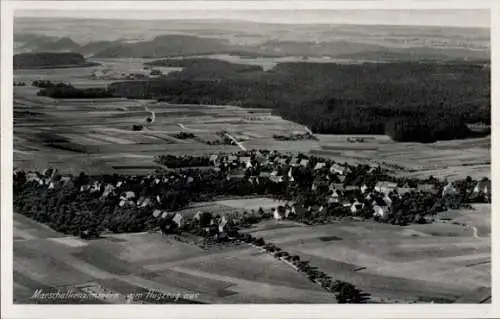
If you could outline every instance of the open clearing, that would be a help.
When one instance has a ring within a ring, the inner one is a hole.
[[[153,162],[154,156],[162,154],[180,155],[184,154],[195,155],[237,151],[238,147],[231,145],[207,145],[202,141],[217,139],[216,133],[223,130],[249,139],[243,143],[247,148],[272,149],[284,152],[297,152],[310,153],[352,163],[385,163],[398,174],[419,177],[435,176],[452,179],[467,176],[478,178],[490,176],[490,138],[444,141],[431,144],[405,143],[395,143],[385,136],[364,136],[364,143],[347,143],[347,135],[317,135],[320,140],[276,141],[271,137],[275,134],[285,135],[305,131],[302,126],[272,115],[270,109],[243,109],[231,106],[175,105],[144,100],[111,99],[59,100],[36,96],[37,88],[28,86],[14,88],[14,166],[30,169],[42,169],[48,166],[56,167],[65,172],[76,174],[83,170],[96,173],[144,174],[157,166]],[[140,72],[145,59],[107,59],[100,62],[102,66],[87,68],[42,70],[16,70],[14,80],[30,83],[34,80],[69,81],[77,87],[90,87],[105,86],[114,80],[90,79],[91,72],[107,70],[112,73]],[[146,125],[145,118],[151,114],[144,110],[146,105],[156,113],[156,121],[138,132],[132,132],[132,124]],[[172,137],[182,130],[178,124],[184,125],[184,130],[192,132],[200,138],[183,140]]]
[[[199,293],[198,302],[219,303],[292,303],[335,303],[335,298],[280,261],[247,245],[215,250],[205,250],[156,233],[116,234],[80,245],[78,239],[48,231],[36,222],[23,223],[24,217],[14,213],[14,266],[14,295],[17,303],[30,302],[29,298],[35,289],[59,289],[91,284],[100,286],[110,293],[131,293],[144,289],[159,289],[165,292]],[[350,282],[370,293],[375,301],[390,302],[416,302],[420,301],[451,302],[459,301],[476,303],[491,295],[490,248],[489,205],[474,205],[474,210],[452,211],[439,216],[482,229],[481,237],[474,237],[472,232],[462,225],[452,224],[398,226],[368,222],[347,222],[340,224],[309,226],[269,222],[247,231],[277,245],[292,254],[296,254],[336,278]]]

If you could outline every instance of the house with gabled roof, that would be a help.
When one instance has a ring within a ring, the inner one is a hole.
[[[326,165],[327,164],[323,162],[320,162],[316,163],[316,164],[314,168],[314,170],[319,170],[325,167]]]
[[[177,228],[179,228],[183,227],[184,223],[184,218],[180,213],[176,213],[173,217],[172,220],[177,226]]]
[[[251,161],[251,158],[248,156],[241,156],[243,157],[239,157],[239,161],[241,164],[245,164],[250,161]]]
[[[388,207],[389,206],[382,206],[376,205],[374,206],[373,207],[373,215],[375,218],[379,218],[386,221],[389,216],[390,211]]]
[[[284,180],[282,176],[271,175],[269,178],[272,182],[276,183],[280,183],[284,181],[282,180]]]
[[[453,195],[458,193],[458,191],[456,187],[453,182],[450,182],[446,185],[445,185],[442,191],[442,197],[444,197],[448,195]]]
[[[368,186],[366,184],[362,184],[364,185],[361,185],[360,190],[362,194],[365,194],[368,190]]]
[[[487,179],[483,179],[476,184],[473,191],[476,193],[480,193],[488,195],[492,194],[491,193],[491,180]]]
[[[350,210],[351,208],[351,213],[355,214],[360,211],[363,207],[364,205],[361,203],[356,199],[351,205]]]
[[[399,195],[402,195],[413,192],[416,189],[409,187],[398,187],[396,190]]]
[[[307,167],[309,164],[309,160],[307,159],[303,159],[300,161],[300,165],[304,167]]]
[[[281,220],[285,218],[286,218],[286,210],[284,206],[280,205],[276,206],[278,207],[272,208],[272,210],[273,218],[276,220]]]
[[[300,158],[299,158],[295,156],[293,157],[292,157],[289,163],[289,165],[295,166],[299,166],[301,161]]]
[[[214,154],[210,156],[209,161],[215,166],[217,166],[219,164],[219,160],[218,155]]]

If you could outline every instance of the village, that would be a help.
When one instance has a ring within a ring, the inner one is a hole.
[[[150,212],[154,217],[163,216],[163,225],[167,219],[181,229],[183,216],[174,211],[200,199],[196,196],[271,196],[281,202],[270,210],[245,213],[257,220],[267,217],[277,220],[292,219],[308,224],[321,223],[340,218],[368,219],[402,225],[410,223],[431,223],[435,214],[448,208],[457,208],[472,203],[491,202],[491,182],[487,177],[477,182],[469,178],[459,181],[449,182],[432,178],[421,180],[391,177],[379,167],[371,167],[367,165],[351,166],[316,157],[308,157],[302,154],[296,155],[281,154],[273,151],[250,151],[230,154],[217,154],[207,157],[188,157],[160,156],[155,160],[163,166],[157,173],[142,177],[126,176],[90,177],[83,174],[75,178],[58,175],[56,169],[49,169],[42,173],[15,171],[15,189],[21,193],[28,188],[47,189],[52,194],[76,187],[80,193],[87,193],[102,200],[113,200],[119,208],[134,208]],[[172,189],[179,190],[189,198],[174,199],[178,204],[171,204],[166,193]],[[215,189],[201,189],[208,179],[219,184]],[[217,224],[239,224],[224,217]],[[196,219],[204,212],[198,212]]]

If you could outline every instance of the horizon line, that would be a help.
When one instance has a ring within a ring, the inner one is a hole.
[[[110,18],[88,17],[64,17],[56,16],[52,17],[48,16],[14,16],[14,28],[16,19],[48,20],[80,20],[91,21],[95,20],[102,21],[128,21],[143,22],[156,21],[189,22],[187,21],[212,22],[223,21],[244,22],[257,24],[278,25],[298,25],[339,26],[347,25],[352,26],[371,26],[403,28],[408,27],[435,28],[466,29],[472,29],[491,30],[491,20],[489,26],[475,26],[445,25],[431,24],[433,25],[425,24],[390,24],[370,23],[348,22],[341,23],[313,22],[297,22],[293,23],[287,22],[272,22],[258,21],[247,19],[217,18],[190,18],[186,19],[174,18],[171,19],[165,18],[136,19],[132,18]]]

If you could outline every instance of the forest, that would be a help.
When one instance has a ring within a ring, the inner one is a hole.
[[[96,66],[100,64],[93,62],[87,62],[82,54],[70,52],[38,52],[34,53],[25,53],[15,54],[13,58],[13,63],[14,69],[48,68],[72,66],[72,67],[87,66]]]
[[[108,88],[112,95],[138,98],[149,97],[172,103],[215,104],[227,104],[245,107],[257,107],[272,108],[274,113],[286,119],[306,125],[315,133],[338,134],[387,134],[396,140],[430,142],[434,140],[461,138],[471,135],[466,124],[479,122],[490,123],[490,69],[481,64],[469,63],[451,63],[415,62],[347,64],[298,62],[280,63],[270,70],[264,71],[259,67],[246,67],[226,62],[215,63],[209,59],[199,59],[194,63],[187,63],[182,71],[170,73],[164,78],[145,81],[114,82]],[[401,134],[404,131],[418,130],[431,132],[425,137],[420,134]],[[170,64],[169,59],[152,64]],[[405,125],[413,123],[411,128]]]
[[[45,96],[53,98],[63,99],[68,98],[68,99],[85,98],[110,98],[115,96],[106,90],[108,89],[100,88],[95,88],[79,89],[69,86],[50,86],[43,89],[36,93],[39,96]]]

